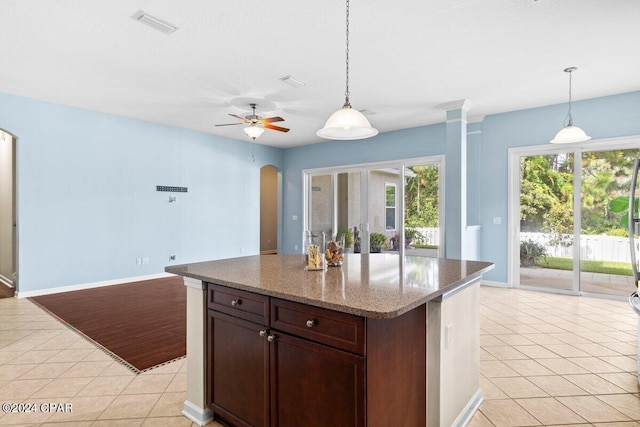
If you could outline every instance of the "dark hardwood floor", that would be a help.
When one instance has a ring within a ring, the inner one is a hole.
[[[186,354],[186,289],[181,276],[151,280],[34,297],[30,299],[50,312],[66,323],[104,347],[140,371],[177,358],[182,357]]]

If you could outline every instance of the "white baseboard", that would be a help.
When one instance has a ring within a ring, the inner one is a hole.
[[[97,282],[88,283],[66,286],[30,291],[18,291],[15,296],[18,298],[24,298],[59,293],[94,288],[115,285],[132,282],[156,279],[161,278],[173,277],[175,275],[168,273],[159,273],[150,275],[130,277]]]
[[[186,400],[183,407],[182,414],[190,420],[200,426],[204,426],[213,419],[212,414],[209,409],[203,409],[187,400]]]
[[[13,280],[1,274],[0,275],[0,284],[12,288],[15,288]]]
[[[451,426],[462,427],[469,425],[473,418],[476,412],[482,403],[483,399],[482,391],[479,388],[474,394],[463,410],[458,416]]]

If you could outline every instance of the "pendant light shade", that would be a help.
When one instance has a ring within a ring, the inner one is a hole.
[[[329,118],[322,129],[317,131],[317,135],[322,138],[338,140],[349,140],[362,139],[372,137],[378,134],[378,130],[372,127],[366,117],[360,112],[348,106],[346,104],[343,108],[333,113]]]
[[[263,127],[256,126],[252,124],[253,125],[244,128],[244,132],[253,140],[254,140],[261,135],[264,131]]]
[[[326,122],[324,127],[317,131],[317,136],[327,139],[340,140],[351,140],[362,139],[372,137],[378,134],[378,130],[372,127],[366,117],[359,111],[351,107],[349,99],[350,94],[349,89],[349,0],[346,0],[346,80],[345,101],[343,107],[339,110],[333,113]]]
[[[554,139],[549,142],[556,144],[568,143],[581,142],[586,141],[592,139],[583,130],[576,126],[568,125],[557,133]]]
[[[592,139],[580,128],[573,125],[571,110],[572,104],[572,72],[578,69],[575,67],[568,67],[563,71],[569,73],[569,109],[567,117],[568,120],[566,126],[557,133],[554,139],[549,142],[556,144],[583,142]]]

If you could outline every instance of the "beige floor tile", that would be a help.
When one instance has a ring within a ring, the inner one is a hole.
[[[184,359],[180,359],[166,364],[150,370],[145,372],[145,374],[167,374],[172,373],[174,374],[178,372],[184,363]]]
[[[548,394],[524,377],[514,377],[510,378],[494,378],[490,380],[501,390],[511,398],[547,397]]]
[[[86,357],[91,353],[93,353],[94,349],[88,349],[84,348],[78,349],[71,349],[67,348],[67,349],[62,350],[56,355],[49,359],[49,362],[78,362],[82,360]]]
[[[504,335],[500,335],[500,340],[507,344],[512,346],[517,345],[533,345],[536,343],[528,339],[528,335],[512,334],[506,334]]]
[[[14,380],[38,367],[38,365],[34,364],[23,364],[19,365],[6,365],[0,366],[0,380]],[[41,379],[39,378],[22,378],[25,379]]]
[[[110,377],[100,376],[101,377],[92,378],[90,383],[86,385],[83,389],[79,391],[78,395],[83,396],[117,396],[127,387],[134,377],[128,376],[114,376]]]
[[[542,424],[513,400],[491,400],[483,402],[480,408],[483,415],[492,423],[497,427],[508,427],[531,426],[541,425]]]
[[[589,354],[569,344],[548,344],[544,346],[544,347],[562,357],[568,358],[569,357],[585,357],[589,356]]]
[[[508,399],[507,395],[488,379],[480,375],[479,382],[480,388],[483,394],[483,398],[486,400],[503,399]]]
[[[540,331],[529,325],[521,324],[519,325],[508,325],[507,328],[513,332],[510,333],[523,334],[532,334],[539,333]]]
[[[93,421],[67,421],[62,423],[52,422],[47,422],[43,424],[42,424],[38,427],[63,427],[61,426],[68,427],[90,427],[93,425]]]
[[[588,393],[569,381],[560,376],[538,376],[534,377],[527,377],[531,382],[543,390],[551,396],[566,396],[587,395]]]
[[[586,369],[579,365],[567,359],[561,358],[553,358],[551,359],[538,359],[537,361],[541,364],[549,369],[559,375],[589,373]]]
[[[592,341],[587,338],[575,334],[570,332],[565,332],[561,333],[554,333],[549,335],[567,344],[582,343],[591,343]]]
[[[539,363],[535,360],[529,359],[524,360],[508,360],[504,361],[505,364],[523,376],[531,376],[550,375],[554,375],[554,372],[553,372]]]
[[[47,362],[51,358],[57,354],[60,350],[43,350],[39,351],[33,350],[24,353],[10,361],[5,363],[12,364],[38,364]]]
[[[155,375],[144,373],[135,377],[124,390],[121,394],[132,394],[155,393],[163,393],[174,378],[175,374],[161,374]]]
[[[99,417],[99,420],[114,419],[142,418],[146,417],[159,399],[162,394],[139,394],[135,395],[121,395],[115,398],[111,404],[107,408]]]
[[[597,423],[593,424],[593,426],[598,427],[637,427],[640,423],[633,421],[628,421],[630,422],[625,422],[605,423]]]
[[[20,376],[20,379],[37,379],[56,378],[69,369],[75,364],[71,362],[65,362],[63,363],[47,363],[41,364],[29,370]],[[29,366],[30,365],[9,365],[15,367]]]
[[[153,408],[148,416],[151,417],[171,417],[180,416],[184,406],[185,396],[185,392],[175,392],[171,393],[164,393]]]
[[[593,396],[568,396],[566,397],[557,397],[557,399],[566,406],[571,409],[589,422],[606,422],[629,421],[630,418],[606,403]]]
[[[91,427],[139,427],[146,421],[142,418],[138,418],[136,419],[132,419],[110,420],[100,420],[93,423]],[[209,424],[206,425],[209,426]]]
[[[518,399],[515,401],[544,425],[579,423],[583,423],[586,421],[581,417],[570,409],[553,398],[536,398],[532,399]]]
[[[504,362],[497,360],[493,361],[483,361],[480,365],[480,373],[484,376],[488,378],[503,377],[515,377],[520,376],[517,372],[507,366]]]
[[[626,393],[626,391],[618,387],[612,383],[595,374],[579,374],[577,375],[565,375],[564,378],[573,383],[590,394],[613,394]]]
[[[555,353],[540,345],[527,345],[525,346],[514,346],[514,348],[533,359],[552,358],[557,358],[560,356]]]
[[[597,374],[601,377],[630,393],[640,393],[640,385],[638,384],[637,375],[634,373],[630,373],[624,372],[622,373],[609,373]]]
[[[16,402],[33,396],[37,392],[51,381],[50,379],[39,379],[37,380],[16,380],[8,382],[3,386],[0,386],[0,400],[5,401],[11,401]]]
[[[186,373],[177,373],[171,382],[166,389],[165,392],[182,392],[186,391]]]
[[[600,358],[592,357],[582,357],[578,358],[568,358],[567,360],[571,361],[587,370],[592,373],[604,373],[623,372],[624,370],[604,361]]]
[[[52,399],[57,398],[66,398],[68,399],[73,397],[91,381],[91,378],[58,378],[52,380],[33,395],[36,398],[48,398]]]
[[[0,364],[6,364],[21,356],[27,352],[21,351],[5,351],[0,344]]]
[[[100,375],[107,376],[129,376],[134,377],[136,374],[124,366],[117,362],[112,362]]]
[[[479,354],[479,358],[481,361],[484,360],[497,360],[497,358],[496,357],[492,355],[483,348],[481,346]]]
[[[629,372],[637,372],[638,366],[636,357],[631,357],[620,355],[616,356],[605,356],[599,357],[599,359],[624,371]]]
[[[95,346],[93,351],[83,359],[83,362],[89,362],[93,361],[98,362],[107,362],[115,360],[102,350],[100,349],[96,349]]]
[[[640,398],[630,394],[618,394],[616,395],[597,395],[596,397],[606,403],[620,411],[633,420],[640,420]]]
[[[539,334],[525,334],[526,338],[534,344],[542,345],[551,344],[563,344],[564,342],[556,338],[555,338],[548,334],[544,334],[537,333]]]
[[[575,343],[577,344],[572,344],[574,347],[579,349],[591,356],[599,357],[602,356],[618,356],[621,354],[611,348],[599,343]]]
[[[476,411],[472,419],[468,425],[468,427],[492,427],[494,426],[486,417],[481,411]]]
[[[622,355],[626,355],[634,357],[637,355],[637,347],[634,343],[620,342],[615,342],[613,343],[601,343],[601,345],[614,351]]]
[[[496,336],[488,334],[485,334],[480,336],[480,345],[481,347],[492,346],[498,346],[505,345],[505,342],[496,337]]]
[[[517,359],[528,359],[528,356],[515,349],[514,347],[506,345],[500,346],[490,346],[482,348],[487,352],[492,355],[496,358],[503,361]]]
[[[100,375],[107,368],[114,362],[110,361],[98,361],[92,362],[83,361],[75,363],[70,369],[61,374],[61,377],[95,377]]]

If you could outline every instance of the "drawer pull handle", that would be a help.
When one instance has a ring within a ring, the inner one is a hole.
[[[235,299],[231,301],[231,305],[235,307],[236,306],[241,305],[242,303],[241,299]]]
[[[317,325],[318,324],[316,320],[314,319],[310,319],[312,320],[307,320],[306,325],[307,327],[311,328]]]
[[[267,339],[268,343],[269,341],[270,343],[275,341],[276,337],[273,335],[268,335]]]
[[[263,330],[259,331],[259,336],[261,337],[265,337],[267,335],[267,331],[266,330]]]

